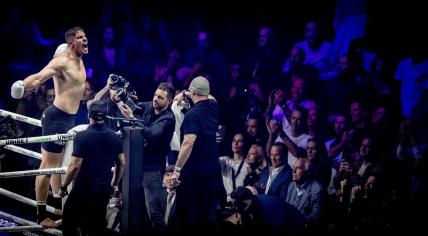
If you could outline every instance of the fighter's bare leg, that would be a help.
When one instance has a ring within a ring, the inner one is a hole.
[[[56,175],[52,178],[48,175],[41,175],[36,177],[36,181],[35,185],[36,189],[36,202],[46,205],[49,190],[50,182],[54,182],[55,186],[53,184],[52,188],[54,193],[58,192],[60,185],[60,175]],[[42,163],[41,161],[40,169],[52,168],[56,168],[61,166],[62,161],[63,153],[54,153],[46,151],[42,147]],[[39,219],[41,225],[45,227],[56,227],[56,225],[51,219],[47,218],[42,221]],[[45,214],[45,209],[41,210],[44,212],[40,212],[38,206],[38,214]],[[41,218],[46,217],[42,215]]]

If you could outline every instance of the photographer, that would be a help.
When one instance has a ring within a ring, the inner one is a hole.
[[[175,123],[175,118],[170,106],[174,98],[175,90],[172,86],[166,83],[161,83],[158,87],[154,94],[153,100],[149,102],[143,102],[138,104],[141,108],[133,111],[129,105],[125,103],[118,103],[118,106],[124,116],[129,119],[133,119],[137,118],[144,121],[142,122],[138,121],[135,123],[143,129],[142,134],[144,138],[144,154],[143,177],[143,185],[145,197],[145,204],[152,223],[159,224],[165,220],[161,217],[155,217],[163,214],[157,213],[156,200],[156,196],[162,191],[162,177],[161,172],[165,167],[165,161],[170,149],[170,142],[174,131]]]
[[[95,96],[93,100],[87,102],[88,108],[93,101],[102,100],[106,100],[107,106],[107,117],[110,119],[106,119],[106,126],[116,131],[120,130],[124,126],[131,123],[121,119],[125,118],[119,108],[124,102],[123,99],[135,110],[137,106],[135,105],[134,100],[138,100],[135,91],[133,91],[126,79],[121,76],[113,74],[110,74],[105,87],[100,90]],[[108,117],[114,117],[114,120]]]

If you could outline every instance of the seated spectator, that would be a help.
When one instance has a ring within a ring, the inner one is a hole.
[[[266,160],[265,153],[262,147],[258,145],[252,144],[248,152],[247,156],[245,160],[246,164],[248,165],[246,170],[247,174],[244,180],[244,186],[254,186],[259,180],[261,174],[263,170],[267,165]]]
[[[288,162],[289,166],[292,166],[297,157],[306,157],[306,152],[307,142],[310,137],[306,132],[307,111],[303,108],[299,107],[292,112],[291,123],[284,119],[282,128],[276,121],[272,120],[269,124],[271,130],[272,130],[273,140],[284,143],[287,147],[289,152],[288,155]],[[267,145],[267,151],[271,150]]]
[[[262,193],[276,196],[283,200],[285,200],[286,195],[288,186],[292,179],[291,173],[292,171],[287,162],[288,151],[286,146],[282,143],[276,143],[272,145],[270,152],[270,167],[266,167],[261,174],[260,178],[257,184],[257,186],[259,193]]]
[[[165,187],[163,187],[161,192],[157,197],[156,201],[156,205],[159,210],[155,212],[161,213],[152,217],[152,221],[154,226],[154,231],[158,233],[166,233],[169,229],[169,224],[174,215],[176,202],[175,199],[176,198],[175,187],[171,180],[172,173],[174,172],[174,166],[169,165],[165,170],[163,178],[163,183]]]
[[[286,201],[288,203],[295,207],[305,218],[307,224],[312,226],[320,223],[322,215],[325,205],[324,201],[325,195],[325,191],[321,184],[312,178],[314,177],[310,174],[311,166],[310,161],[306,158],[300,158],[295,161],[293,168],[293,182],[290,183],[287,194]]]
[[[309,139],[307,146],[307,157],[311,164],[312,169],[311,172],[315,180],[321,183],[324,189],[327,189],[330,183],[332,168],[328,159],[326,149],[322,142],[318,141],[315,139]]]
[[[236,188],[244,185],[244,180],[247,174],[247,169],[248,165],[245,160],[248,151],[246,146],[248,145],[246,142],[242,133],[236,133],[233,138],[231,146],[231,156],[223,156],[219,157],[219,163],[220,163],[223,182],[224,187],[226,191],[228,202],[230,199],[230,193]]]

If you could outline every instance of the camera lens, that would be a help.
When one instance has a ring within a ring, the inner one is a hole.
[[[123,88],[124,88],[127,83],[128,83],[125,78],[122,78],[124,77],[118,75],[112,74],[111,77],[111,84],[112,88],[116,90],[116,89]]]
[[[134,103],[128,96],[128,95],[123,88],[120,88],[116,90],[115,95],[119,97],[122,102],[124,103],[133,111],[137,109],[142,109]]]
[[[125,89],[120,88],[116,90],[115,95],[120,98],[120,101],[121,99],[124,103],[128,98],[127,97],[127,95],[124,90]]]
[[[113,75],[112,73],[111,78],[112,83],[116,83],[118,79],[118,76],[114,74]]]

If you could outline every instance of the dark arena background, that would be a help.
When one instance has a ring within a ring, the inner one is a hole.
[[[307,227],[302,234],[355,235],[405,232],[409,233],[424,232],[428,219],[428,66],[427,8],[420,1],[356,0],[318,1],[301,0],[297,1],[264,0],[232,1],[102,0],[84,1],[32,1],[14,0],[0,3],[0,109],[38,119],[55,95],[48,92],[53,86],[52,80],[19,100],[12,99],[10,89],[13,83],[39,71],[51,60],[58,45],[65,42],[64,32],[75,25],[84,28],[88,40],[89,54],[83,56],[87,76],[86,91],[76,118],[76,124],[88,124],[86,102],[105,86],[110,73],[123,76],[137,93],[139,101],[151,101],[159,82],[171,83],[178,92],[189,87],[190,81],[197,76],[207,77],[220,109],[221,140],[218,144],[220,157],[233,157],[232,145],[236,133],[243,133],[246,138],[246,145],[258,144],[263,148],[266,165],[271,166],[270,154],[266,148],[270,133],[269,123],[265,124],[265,116],[276,120],[275,105],[281,111],[280,124],[285,117],[281,108],[287,106],[292,113],[298,105],[304,107],[309,119],[303,121],[301,132],[317,140],[324,152],[321,162],[327,164],[322,211],[314,228]],[[0,172],[38,169],[41,161],[13,152],[0,145]],[[41,128],[0,116],[0,140],[15,138],[41,136]],[[34,183],[35,176],[15,178],[0,178],[0,187],[35,200]],[[36,209],[0,194],[0,211],[35,222]],[[224,223],[229,205],[226,200],[218,205],[219,228],[245,232],[245,225],[237,227]],[[353,177],[346,176],[342,164],[345,155],[355,160]],[[364,159],[364,140],[370,140],[371,152],[369,162]],[[307,143],[302,144],[296,139],[288,146],[289,151],[298,146],[306,151]],[[20,145],[25,148],[40,153],[40,143]],[[0,227],[14,226],[14,223],[0,216]],[[49,197],[48,204],[61,209],[60,200]],[[153,232],[146,223],[138,232]],[[111,235],[122,235],[124,231],[109,229]],[[345,179],[352,180],[352,186],[344,189]],[[256,131],[250,129],[250,120],[255,120]],[[21,235],[0,231],[0,235]],[[314,48],[308,46],[312,40],[316,42]],[[304,152],[301,157],[306,159],[309,154]],[[35,231],[43,236],[48,233]]]

